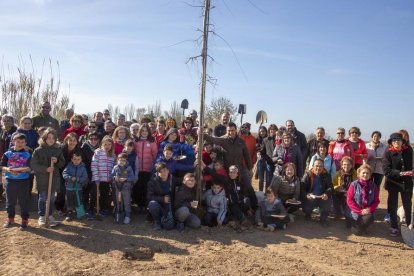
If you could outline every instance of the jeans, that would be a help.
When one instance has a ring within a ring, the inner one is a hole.
[[[165,207],[160,204],[159,202],[153,200],[149,202],[148,206],[149,212],[152,217],[154,221],[159,223],[161,222],[161,218],[166,211],[167,211]]]
[[[48,191],[39,191],[38,198],[38,212],[39,216],[45,216],[46,210],[47,192]],[[55,197],[55,192],[52,190],[50,197],[49,206],[49,216],[53,214],[53,204]]]
[[[209,227],[216,226],[217,224],[217,213],[206,212],[204,218],[205,224],[209,226]],[[225,218],[222,224],[227,224],[227,218]]]
[[[266,187],[269,187],[272,181],[275,168],[276,167],[272,164],[268,164],[266,161]]]
[[[271,183],[267,181],[266,168],[266,161],[263,159],[257,161],[257,167],[259,182],[259,191],[263,191],[264,185],[265,179],[266,181],[266,189],[270,184]]]
[[[15,205],[19,202],[21,217],[23,220],[27,220],[29,218],[30,198],[30,179],[6,179],[5,187],[6,195],[6,207],[8,218],[15,218]]]
[[[132,183],[130,182],[125,182],[122,186],[121,195],[121,201],[122,206],[119,206],[119,207],[125,211],[125,216],[130,218],[131,214],[131,197]],[[119,190],[116,184],[113,184],[114,198],[115,206],[115,210],[118,211],[118,201],[119,200],[118,196],[118,192]]]
[[[388,185],[387,183],[388,198],[387,200],[388,210],[390,214],[391,227],[396,229],[398,226],[397,210],[398,208],[398,193],[401,193],[401,198],[403,206],[406,216],[406,221],[407,225],[410,225],[411,221],[411,207],[412,189],[411,189],[407,191],[402,191],[394,185],[389,183]]]
[[[331,200],[330,196],[327,200],[317,199],[310,199],[310,200],[305,197],[303,204],[303,210],[306,216],[310,216],[312,212],[315,207],[319,207],[320,209],[320,220],[321,222],[325,222],[328,216],[331,204]]]
[[[195,214],[191,213],[188,207],[183,206],[183,207],[178,208],[175,212],[174,216],[177,222],[180,223],[184,223],[185,225],[186,226],[192,228],[199,228],[201,224],[200,220]]]

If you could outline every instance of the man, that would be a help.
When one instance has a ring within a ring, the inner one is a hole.
[[[74,110],[71,108],[69,108],[65,110],[65,113],[66,119],[63,119],[60,123],[60,128],[62,133],[64,133],[67,129],[71,127],[70,122],[71,117],[74,115]]]
[[[107,109],[106,108],[103,112],[103,120],[104,122],[108,120],[111,120],[111,116],[109,110]]]
[[[247,122],[243,124],[240,129],[240,138],[245,142],[252,164],[254,164],[256,163],[257,155],[256,144],[256,140],[254,136],[253,137],[250,131],[251,125],[251,124]]]
[[[123,114],[119,114],[117,120],[117,126],[125,126],[126,116]]]
[[[4,156],[2,155],[9,150],[10,144],[13,134],[17,131],[17,127],[14,124],[14,119],[15,118],[10,115],[5,114],[1,116],[0,133],[0,156]],[[1,198],[3,193],[2,176],[2,171],[0,166],[0,200]]]
[[[292,135],[294,143],[298,145],[301,151],[303,158],[303,162],[302,160],[303,167],[301,168],[305,169],[306,167],[306,158],[308,155],[308,150],[306,138],[304,134],[296,129],[295,124],[293,120],[287,120],[285,126],[286,124],[287,131]],[[303,175],[304,171],[302,172],[297,172],[298,175]]]
[[[214,129],[213,135],[216,137],[220,137],[226,134],[226,128],[229,122],[230,117],[230,113],[226,111],[226,112],[223,113],[221,117],[221,124],[218,124]]]
[[[32,120],[33,124],[32,126],[36,131],[41,127],[51,127],[56,130],[57,134],[57,138],[61,136],[61,132],[58,120],[54,118],[50,115],[51,108],[51,104],[49,102],[45,101],[41,106],[41,111],[39,115],[33,117]]]
[[[227,169],[232,165],[236,165],[239,169],[239,174],[241,178],[242,185],[248,189],[252,189],[251,181],[252,175],[252,164],[250,156],[245,143],[237,134],[237,127],[235,123],[229,122],[226,129],[227,134],[222,137],[212,137],[209,135],[204,135],[205,141],[210,142],[216,145],[221,146],[224,150],[224,158],[226,169]],[[257,201],[255,202],[251,202],[251,207],[256,210],[257,206]]]
[[[193,124],[194,127],[198,127],[199,126],[199,122],[197,120],[198,116],[197,111],[193,109],[189,114],[190,118],[191,117],[193,121],[194,126]]]
[[[104,117],[103,113],[98,111],[99,112],[95,112],[94,115],[93,121],[94,121],[97,128],[95,130],[97,133],[99,137],[99,139],[101,139],[105,136],[104,131],[105,133],[104,124]]]
[[[308,152],[309,152],[308,156],[303,157],[309,162],[313,155],[315,155],[317,152],[318,154],[318,144],[321,142],[325,143],[327,146],[328,148],[329,144],[329,141],[323,137],[325,137],[325,129],[322,127],[318,127],[315,132],[315,135],[316,137],[312,139],[308,142]]]

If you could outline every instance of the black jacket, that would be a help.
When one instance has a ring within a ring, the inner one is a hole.
[[[186,207],[190,209],[191,211],[191,203],[195,198],[195,189],[193,188],[191,189],[184,185],[177,187],[175,194],[174,201],[174,211],[181,207]]]
[[[161,180],[158,175],[154,175],[148,183],[147,190],[147,198],[148,202],[151,201],[156,201],[161,204],[165,204],[164,202],[164,198],[167,194],[171,196],[171,201],[173,207],[174,205],[174,200],[176,188],[177,186],[181,185],[178,179],[169,174],[168,181],[170,185],[170,189],[169,193],[164,192],[161,185]]]
[[[389,185],[396,185],[401,190],[407,191],[411,191],[413,187],[413,181],[412,177],[408,176],[400,176],[400,172],[405,171],[413,171],[413,149],[409,146],[401,152],[399,152],[388,149],[385,151],[383,161],[382,160],[384,174],[387,178],[385,184],[386,190]]]
[[[301,183],[301,196],[302,198],[306,197],[307,194],[311,193],[313,185],[313,177],[311,176],[311,172],[306,172],[303,177]],[[328,195],[332,194],[333,189],[332,180],[330,174],[325,171],[320,175],[322,184],[322,193],[326,193]]]

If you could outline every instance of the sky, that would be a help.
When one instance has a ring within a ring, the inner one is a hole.
[[[213,6],[210,16],[213,32],[209,38],[209,54],[213,59],[208,62],[208,74],[217,80],[217,85],[207,85],[206,103],[221,96],[229,98],[235,105],[246,104],[247,112],[242,119],[253,124],[253,130],[257,129],[255,122],[257,111],[263,110],[268,114],[268,124],[284,125],[287,119],[293,119],[298,129],[306,134],[313,132],[319,126],[323,126],[330,137],[336,137],[336,127],[360,127],[364,140],[375,130],[381,131],[386,139],[392,132],[405,128],[414,137],[414,90],[414,1],[406,0],[335,0],[294,0],[212,0]],[[173,101],[181,102],[185,97],[189,102],[189,109],[199,109],[199,87],[202,62],[187,62],[189,58],[200,54],[200,44],[196,39],[201,35],[202,19],[201,1],[195,0],[101,0],[97,1],[75,0],[68,1],[46,0],[0,0],[0,51],[3,66],[20,66],[21,59],[28,66],[31,56],[36,73],[40,74],[44,58],[60,63],[61,92],[69,95],[77,113],[91,113],[105,108],[110,104],[122,107],[131,103],[138,107],[146,107],[160,101],[163,109],[168,110]]]

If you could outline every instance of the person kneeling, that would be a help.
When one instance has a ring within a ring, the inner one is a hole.
[[[273,231],[276,229],[286,229],[287,224],[289,220],[286,210],[281,199],[277,195],[272,188],[268,187],[265,193],[266,198],[259,203],[259,208],[256,212],[256,222],[258,226],[265,229],[269,231]]]
[[[365,164],[357,169],[358,179],[350,184],[347,194],[347,206],[345,214],[348,224],[351,225],[351,229],[354,234],[360,234],[366,231],[368,226],[374,222],[374,214],[379,204],[379,192],[376,184],[371,179],[372,170],[370,166]]]
[[[222,183],[215,181],[212,185],[211,189],[207,190],[203,195],[203,199],[206,203],[207,207],[207,212],[204,218],[206,224],[210,227],[217,225],[221,226],[227,223],[226,215],[227,213],[227,201],[225,192]]]

